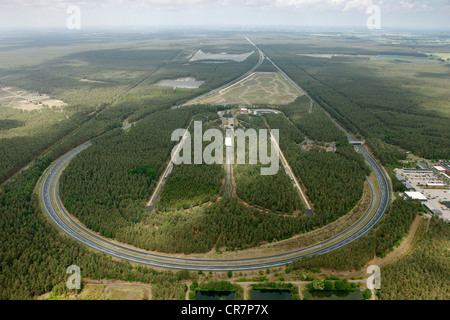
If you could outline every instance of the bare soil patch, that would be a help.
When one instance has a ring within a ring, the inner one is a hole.
[[[23,90],[19,88],[9,87],[0,88],[0,105],[7,107],[12,108],[20,109],[28,111],[35,110],[39,110],[45,107],[53,108],[54,107],[60,107],[67,105],[66,103],[60,100],[54,99],[45,94],[33,93]]]
[[[248,53],[238,54],[229,54],[224,52],[217,54],[210,53],[206,53],[201,50],[199,50],[190,60],[189,62],[200,61],[205,60],[222,61],[233,60],[231,61],[241,62],[245,61],[248,57],[254,53],[254,51]]]

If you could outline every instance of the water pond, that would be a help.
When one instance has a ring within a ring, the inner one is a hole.
[[[359,291],[311,291],[305,290],[303,296],[304,294],[304,298],[308,299],[319,300],[364,300],[364,298],[362,292],[358,290]]]
[[[235,300],[237,295],[233,292],[229,291],[196,291],[195,298],[195,300]]]
[[[250,290],[250,299],[253,300],[293,300],[293,298],[292,294],[290,290],[283,290],[263,289],[253,289],[255,290]]]

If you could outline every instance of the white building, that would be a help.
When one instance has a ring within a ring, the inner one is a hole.
[[[248,113],[248,109],[246,108],[240,108],[240,113],[243,114],[247,114]]]
[[[405,192],[405,195],[410,198],[414,200],[426,201],[428,200],[422,193],[418,192]]]
[[[428,182],[426,185],[427,188],[445,189],[443,188],[445,188],[445,184],[442,182]]]
[[[232,138],[230,137],[226,137],[225,140],[225,146],[228,147],[232,147]]]

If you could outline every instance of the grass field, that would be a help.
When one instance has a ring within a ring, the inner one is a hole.
[[[272,105],[287,104],[295,100],[299,95],[298,93],[289,82],[287,82],[281,74],[274,72],[256,72],[243,81],[222,90],[216,95],[204,99],[201,103],[233,105],[274,104]]]
[[[109,286],[105,291],[104,294],[106,295],[105,299],[108,300],[144,300],[144,298],[148,298],[148,292],[149,290],[145,288],[137,287],[130,286],[129,288],[117,286],[117,287],[113,286]]]
[[[38,300],[44,299],[47,300],[146,300],[151,299],[151,286],[143,283],[123,282],[110,282],[94,281],[88,280],[87,284],[83,286],[82,290],[78,293],[71,292],[58,294],[57,292],[50,292],[39,297]]]

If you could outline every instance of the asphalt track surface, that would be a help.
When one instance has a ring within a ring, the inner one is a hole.
[[[372,193],[372,201],[370,206],[363,216],[351,227],[345,231],[327,240],[312,246],[282,254],[258,258],[229,260],[208,260],[186,259],[154,254],[132,248],[112,242],[97,235],[89,230],[83,228],[74,221],[63,207],[59,197],[59,177],[64,167],[78,154],[90,146],[92,142],[87,142],[71,151],[52,164],[42,177],[42,183],[40,191],[41,202],[45,212],[52,222],[62,231],[75,240],[95,250],[115,257],[133,262],[151,266],[178,269],[213,271],[239,271],[277,267],[285,265],[306,256],[328,253],[344,247],[365,235],[382,219],[390,204],[390,187],[385,172],[377,162],[362,146],[356,145],[355,149],[362,154],[374,172],[379,186],[379,198],[375,190],[374,186],[369,182]],[[356,141],[352,136],[346,133],[350,142]],[[342,130],[336,122],[334,123]]]
[[[232,141],[232,146],[226,146],[225,151],[225,157],[226,155],[225,164],[225,173],[224,192],[230,196],[233,196],[234,192],[233,172],[234,152],[233,142]],[[231,138],[229,139],[233,140],[233,134],[234,130],[232,129],[227,129],[226,132],[226,138]],[[232,122],[231,119],[224,120],[227,121],[229,125],[231,121],[234,127],[235,120],[234,117]]]
[[[226,156],[225,171],[225,175],[224,192],[229,195],[233,196],[234,189],[233,180],[233,173],[232,175],[233,169],[232,159],[233,157],[233,151],[232,147],[226,147]]]
[[[72,219],[63,207],[58,194],[59,184],[59,174],[64,166],[69,163],[71,159],[91,145],[90,141],[65,155],[53,164],[43,177],[40,195],[43,207],[47,215],[58,228],[77,241],[91,248],[115,257],[151,266],[178,269],[217,271],[262,269],[281,266],[299,259],[304,256],[327,253],[336,250],[345,246],[366,234],[376,225],[383,216],[389,205],[390,197],[389,185],[383,171],[372,157],[360,146],[356,146],[374,170],[380,185],[380,200],[373,215],[368,219],[370,213],[376,204],[374,187],[370,184],[373,196],[371,206],[355,225],[339,235],[310,247],[288,253],[265,257],[249,259],[229,260],[199,260],[176,258],[153,254],[129,248],[109,241],[96,235],[92,232],[81,227]]]

